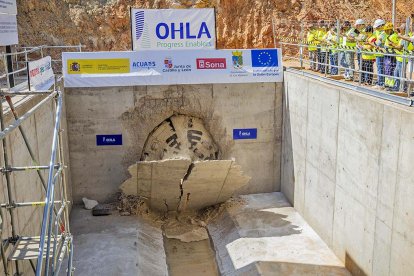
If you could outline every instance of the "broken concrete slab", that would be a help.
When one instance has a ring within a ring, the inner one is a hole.
[[[187,173],[188,169],[191,164],[191,160],[164,160],[160,161],[152,161],[151,174],[151,195],[149,199],[149,208],[164,211],[176,211],[180,203],[181,191],[180,187],[181,181]],[[140,178],[138,175],[138,186],[140,186]]]
[[[125,181],[121,186],[121,190],[128,195],[136,195],[144,197],[148,199],[148,205],[152,210],[167,211],[178,211],[197,210],[226,201],[239,189],[248,183],[251,178],[243,174],[240,166],[236,165],[234,160],[220,160],[198,161],[192,163],[187,159],[175,159],[171,160],[151,161],[138,162],[129,168],[131,174],[131,178]]]

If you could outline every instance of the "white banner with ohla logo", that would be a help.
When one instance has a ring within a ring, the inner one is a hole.
[[[35,91],[48,90],[54,85],[55,81],[55,76],[53,71],[52,64],[51,65],[52,60],[50,56],[47,56],[43,58],[35,61],[28,62],[29,82],[31,91]]]
[[[279,82],[283,82],[283,74],[282,57],[280,49],[253,49],[249,50],[197,50],[175,51],[163,51],[95,52],[63,53],[63,67],[65,87],[96,87],[119,86],[150,85],[193,84],[224,83]]]
[[[216,45],[215,14],[213,9],[137,9],[131,8],[131,25],[132,45],[134,51],[141,50],[171,50],[194,49],[215,49]]]

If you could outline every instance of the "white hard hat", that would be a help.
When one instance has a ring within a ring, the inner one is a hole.
[[[378,28],[380,26],[385,24],[386,22],[382,19],[379,19],[375,20],[375,21],[373,25],[373,28]]]
[[[355,25],[364,25],[365,23],[364,19],[357,19],[355,23]]]

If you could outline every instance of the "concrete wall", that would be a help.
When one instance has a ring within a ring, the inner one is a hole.
[[[268,83],[258,83],[256,84],[231,84],[147,86],[108,88],[79,88],[66,90],[66,102],[69,131],[69,142],[74,198],[78,202],[84,196],[103,201],[109,201],[114,197],[123,181],[130,177],[126,168],[139,160],[147,137],[160,123],[174,114],[191,115],[202,119],[220,150],[222,159],[235,158],[246,174],[253,178],[240,193],[251,193],[280,191],[280,169],[282,110],[282,84]],[[96,134],[123,134],[123,146],[96,146]],[[258,128],[258,140],[233,141],[232,134],[233,128]]]
[[[282,190],[295,207],[324,240],[345,263],[348,269],[355,275],[412,275],[414,270],[413,258],[414,254],[414,162],[414,109],[394,104],[332,86],[292,73],[285,72],[283,149],[282,166]]]
[[[55,111],[51,100],[39,109],[27,120],[22,125],[39,164],[34,164],[31,159],[22,137],[18,129],[12,132],[6,139],[8,145],[7,150],[9,157],[10,166],[48,165],[51,152],[51,146],[55,115]],[[44,201],[45,195],[41,182],[35,170],[25,172],[15,172],[11,174],[11,191],[15,202]],[[43,211],[43,207],[24,207],[15,209],[16,222],[15,226],[17,236],[35,236],[40,234],[40,230]],[[17,112],[21,115],[43,99],[43,96],[24,97],[16,95],[13,99]],[[3,227],[2,240],[11,236],[11,230],[10,217],[8,212],[2,209],[3,214],[5,219]],[[5,176],[0,177],[0,188],[1,186],[0,199],[1,203],[7,203],[7,192]],[[21,272],[34,273],[26,260],[20,264]],[[6,123],[10,124],[14,119],[9,111],[5,107],[6,117]],[[71,200],[70,180],[68,176],[70,172],[68,168],[66,175],[69,191],[68,200]],[[63,133],[65,152],[68,152],[66,131]],[[0,148],[0,158],[1,166],[4,166],[3,151],[2,145]],[[66,129],[65,111],[62,116],[62,129]],[[48,171],[42,171],[43,175],[46,180]],[[0,274],[3,274],[3,265],[0,263]],[[67,154],[65,164],[70,166]],[[9,106],[5,102],[4,107]],[[59,189],[56,194],[59,195]]]

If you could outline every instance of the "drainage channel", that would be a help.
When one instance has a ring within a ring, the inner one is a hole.
[[[211,246],[209,238],[200,241],[186,242],[181,241],[178,239],[164,237],[164,247],[165,249],[169,275],[173,276],[192,275],[206,275],[211,276],[219,275],[215,257],[215,253]]]

